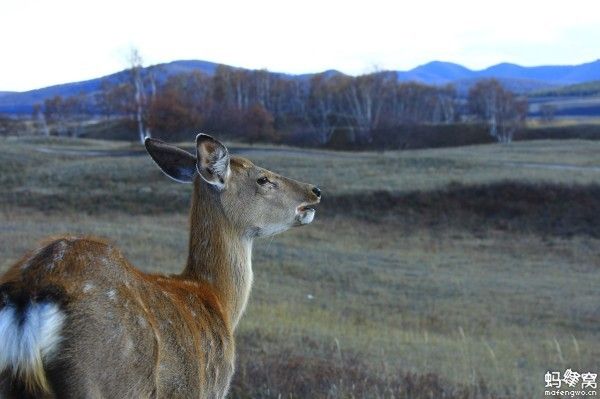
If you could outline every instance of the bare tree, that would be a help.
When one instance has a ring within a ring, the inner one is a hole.
[[[0,136],[7,136],[12,134],[19,135],[20,131],[19,129],[15,129],[16,123],[14,119],[9,116],[4,114],[0,114]]]
[[[551,104],[542,104],[539,109],[540,116],[541,120],[548,123],[553,121],[555,117],[556,111],[557,109],[555,105]]]
[[[151,133],[145,122],[145,115],[147,112],[147,98],[145,90],[143,74],[144,73],[143,62],[142,58],[139,52],[136,48],[132,48],[129,56],[129,60],[132,83],[135,90],[134,98],[136,109],[136,120],[138,128],[138,133],[141,143],[143,143],[147,137],[151,137]],[[153,93],[155,93],[155,86],[153,83],[152,86],[154,88]],[[153,78],[151,82],[155,82]]]
[[[516,130],[524,123],[527,111],[527,103],[526,99],[519,98],[509,91],[504,89],[500,83],[494,79],[486,79],[478,82],[475,86],[470,89],[468,97],[469,108],[474,115],[488,124],[490,134],[502,143],[510,143]]]
[[[44,118],[53,128],[54,133],[60,135],[64,135],[68,132],[67,123],[67,109],[64,98],[61,96],[55,96],[45,100],[43,108]]]
[[[336,113],[337,95],[336,80],[328,78],[325,74],[317,74],[312,77],[309,83],[309,89],[307,101],[308,112],[305,111],[307,122],[316,133],[320,144],[326,144],[331,138],[336,126]]]
[[[50,136],[50,131],[46,119],[46,117],[43,111],[43,107],[41,103],[36,103],[33,107],[32,115],[32,119],[34,123],[34,126],[36,126],[36,130],[40,129],[44,136]]]
[[[43,118],[44,129],[48,129],[48,125],[52,125],[57,135],[67,135],[72,137],[76,137],[80,135],[84,124],[87,118],[86,101],[85,94],[81,93],[76,95],[72,95],[68,97],[56,96],[46,99],[43,105],[43,115],[39,118]]]
[[[345,78],[346,82],[342,91],[346,102],[346,106],[360,133],[366,137],[367,141],[371,139],[370,135],[373,130],[378,127],[382,113],[389,91],[395,84],[397,79],[393,72],[377,72],[371,74],[359,76],[355,78],[349,77]]]
[[[433,103],[434,102],[432,118],[434,123],[449,123],[454,121],[456,117],[456,109],[455,105],[456,99],[456,89],[451,85],[447,85],[435,90],[436,92]]]

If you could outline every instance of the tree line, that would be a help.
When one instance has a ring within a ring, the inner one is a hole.
[[[56,97],[46,100],[41,108],[46,121],[56,126],[83,115],[100,115],[106,118],[123,118],[129,121],[141,140],[151,135],[171,140],[183,139],[198,131],[216,132],[251,142],[266,141],[310,145],[326,145],[335,139],[355,143],[367,144],[372,142],[378,131],[394,132],[394,127],[412,125],[438,125],[477,122],[486,123],[491,135],[501,142],[510,142],[515,131],[523,123],[527,110],[527,102],[502,87],[500,83],[492,79],[480,81],[471,88],[467,98],[460,98],[452,85],[434,86],[411,82],[400,82],[394,72],[377,72],[354,77],[330,72],[301,77],[272,73],[265,70],[250,70],[220,66],[210,75],[198,71],[175,74],[161,79],[160,71],[152,68],[142,68],[139,60],[133,60],[125,78],[118,82],[105,80],[92,99],[88,96]]]

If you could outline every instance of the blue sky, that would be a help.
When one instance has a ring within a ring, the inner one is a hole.
[[[314,72],[334,68],[350,74],[358,74],[380,69],[406,70],[432,60],[441,60],[459,63],[476,70],[504,61],[527,65],[583,63],[600,58],[600,4],[597,0],[545,1],[530,0],[446,1],[418,0],[390,1],[373,0],[365,1],[259,1],[147,1],[3,0],[0,4],[0,35],[1,39],[0,90],[25,90],[102,76],[127,67],[127,55],[132,46],[138,48],[147,65],[179,59],[201,59],[239,66],[294,73]]]

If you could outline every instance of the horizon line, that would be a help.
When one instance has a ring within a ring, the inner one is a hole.
[[[154,63],[143,66],[143,68],[148,68],[180,62],[187,62],[191,61],[211,63],[220,66],[225,66],[233,68],[258,71],[263,70],[273,73],[293,76],[314,75],[331,71],[335,71],[348,76],[359,76],[366,75],[377,72],[393,72],[397,73],[410,72],[433,63],[450,64],[462,67],[471,72],[481,72],[500,65],[509,65],[524,68],[551,67],[573,67],[600,62],[600,57],[593,60],[576,64],[544,64],[526,65],[505,61],[493,64],[481,69],[472,69],[458,62],[434,59],[425,63],[419,64],[409,69],[377,69],[367,72],[356,74],[351,74],[343,72],[335,68],[330,68],[318,71],[297,73],[278,71],[272,70],[268,68],[254,68],[241,66],[237,66],[203,59],[178,59],[169,61]],[[125,68],[103,75],[86,79],[53,84],[45,86],[20,91],[0,89],[0,93],[17,94],[65,85],[86,82],[111,76],[125,71],[131,68]]]

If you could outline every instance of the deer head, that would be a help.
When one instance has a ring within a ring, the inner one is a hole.
[[[287,178],[255,165],[245,158],[230,156],[226,147],[219,141],[206,134],[199,134],[196,139],[196,156],[184,150],[156,139],[148,138],[145,142],[146,148],[153,159],[167,176],[179,182],[190,183],[199,178],[204,192],[213,204],[217,206],[234,229],[249,237],[268,236],[282,232],[292,227],[311,223],[316,212],[311,206],[320,202],[321,192],[317,187]]]

